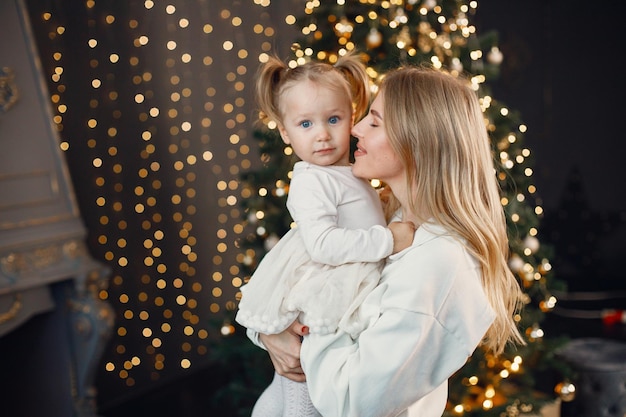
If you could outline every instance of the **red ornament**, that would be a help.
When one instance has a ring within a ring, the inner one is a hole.
[[[610,309],[602,311],[602,320],[605,325],[613,325],[619,323],[626,323],[626,310],[616,309]]]

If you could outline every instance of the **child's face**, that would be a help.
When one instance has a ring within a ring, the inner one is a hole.
[[[283,117],[283,125],[278,128],[284,142],[292,147],[297,156],[302,160],[313,164],[325,166],[336,165],[349,165],[350,139],[350,132],[353,122],[352,107],[349,97],[342,93],[316,84],[308,80],[297,84],[284,91],[280,98]]]

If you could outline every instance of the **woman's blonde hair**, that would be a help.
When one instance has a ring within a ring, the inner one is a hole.
[[[385,75],[380,87],[383,100],[384,125],[391,145],[402,161],[407,173],[407,188],[410,192],[411,210],[418,215],[417,206],[421,207],[440,224],[464,238],[469,251],[478,259],[482,267],[483,287],[496,316],[483,341],[483,345],[496,355],[502,353],[508,342],[525,343],[513,318],[521,306],[522,293],[519,284],[507,265],[509,250],[505,215],[502,207],[490,143],[483,115],[477,95],[461,77],[455,77],[444,71],[423,67],[407,67],[394,70]],[[391,194],[388,210],[399,208],[398,201]],[[428,220],[420,217],[419,221],[424,222]]]
[[[287,63],[274,56],[270,56],[266,62],[262,64],[257,75],[256,90],[256,97],[260,112],[259,116],[262,121],[272,120],[281,125],[284,111],[281,107],[281,102],[280,98],[283,92],[295,84],[304,81],[309,80],[320,86],[343,93],[352,105],[355,122],[360,119],[367,111],[370,97],[369,78],[364,65],[355,53],[349,53],[339,57],[334,65],[320,61],[311,61],[293,68],[289,67]]]

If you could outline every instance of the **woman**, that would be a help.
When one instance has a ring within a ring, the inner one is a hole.
[[[514,319],[521,299],[521,289],[507,266],[508,244],[504,212],[501,204],[488,136],[479,102],[473,90],[460,79],[439,70],[407,67],[394,70],[386,75],[366,117],[353,127],[352,133],[358,140],[353,172],[357,177],[381,179],[388,187],[386,206],[389,221],[411,221],[418,227],[410,247],[388,258],[378,285],[366,298],[360,307],[368,320],[366,328],[355,341],[345,332],[305,336],[301,344],[302,326],[297,323],[278,335],[250,335],[268,351],[278,374],[294,380],[306,380],[313,403],[322,415],[347,417],[394,416],[440,417],[445,410],[448,378],[460,368],[479,344],[497,356],[509,342],[524,343]]]

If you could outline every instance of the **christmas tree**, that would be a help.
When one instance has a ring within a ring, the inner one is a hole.
[[[333,63],[344,52],[355,50],[361,54],[374,84],[388,69],[402,65],[420,65],[424,63],[460,74],[469,75],[482,104],[487,128],[492,141],[497,174],[502,190],[501,200],[507,217],[511,252],[510,267],[518,277],[525,294],[525,307],[518,320],[528,342],[525,347],[512,347],[501,357],[493,358],[479,348],[465,365],[450,381],[449,405],[446,413],[451,416],[515,416],[525,412],[536,412],[541,405],[553,400],[556,394],[565,399],[568,394],[560,380],[568,371],[554,356],[554,350],[565,341],[545,335],[541,325],[545,315],[553,309],[557,300],[551,292],[564,287],[553,275],[550,263],[550,248],[540,243],[539,227],[543,212],[532,177],[532,152],[523,146],[526,129],[519,114],[490,96],[489,82],[495,80],[503,57],[497,45],[497,33],[478,34],[472,22],[478,6],[476,1],[446,0],[338,0],[334,2],[308,1],[303,12],[296,22],[302,33],[301,39],[294,40],[292,65],[297,65],[312,59]],[[248,273],[252,272],[265,252],[291,227],[291,219],[285,205],[289,187],[290,170],[293,163],[291,149],[283,143],[275,129],[266,128],[256,132],[263,166],[244,175],[242,179],[248,188],[250,197],[244,201],[247,218],[254,230],[242,244],[248,248],[244,263]]]

